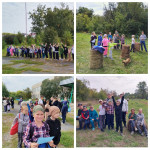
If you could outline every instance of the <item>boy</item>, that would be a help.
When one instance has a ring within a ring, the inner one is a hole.
[[[95,129],[94,122],[97,122],[98,124],[99,129],[100,128],[99,123],[98,115],[96,111],[96,109],[95,111],[93,106],[90,106],[89,112],[89,116],[90,122],[92,126],[92,130],[94,131]]]
[[[110,31],[108,35],[108,40],[112,39],[112,36]]]
[[[18,119],[18,124],[19,122],[18,127],[18,148],[22,148],[23,135],[23,131],[24,132],[26,127],[29,123],[28,108],[28,107],[24,105],[23,107],[22,105],[21,111],[22,112],[18,113],[13,123],[14,125],[15,123]]]
[[[144,31],[142,31],[142,33],[140,37],[141,50],[143,51],[143,44],[146,52],[147,52],[147,49],[145,44],[146,36],[144,33]]]
[[[102,45],[102,39],[103,41],[102,37],[102,33],[100,31],[100,35],[98,37],[98,41],[97,45],[100,46]]]
[[[112,103],[112,100],[109,100],[106,108],[107,112],[107,118],[108,128],[110,131],[110,126],[113,130],[114,128],[114,107]]]
[[[114,104],[115,111],[116,123],[116,131],[117,133],[120,126],[121,137],[122,135],[123,137],[123,133],[122,120],[122,107],[124,99],[124,94],[121,95],[123,95],[121,100],[121,104],[120,101],[116,100],[118,101],[116,103],[113,95],[112,97]]]
[[[79,120],[79,128],[77,128],[77,130],[81,130],[82,128],[82,119],[81,114],[83,110],[83,105],[82,104],[78,104],[79,109],[78,110],[78,117],[77,115],[76,120]]]
[[[89,111],[88,111],[86,106],[83,106],[83,110],[81,114],[82,118],[84,122],[84,131],[86,128],[86,126],[89,130]]]
[[[98,110],[99,112],[99,119],[100,129],[103,133],[104,131],[105,125],[104,120],[105,122],[105,108],[102,100],[99,100],[100,105]]]
[[[66,115],[68,112],[68,108],[67,101],[64,101],[63,103],[62,112],[62,116],[63,124],[64,124],[66,119]],[[59,108],[58,105],[57,107]],[[58,103],[59,105],[59,102]]]

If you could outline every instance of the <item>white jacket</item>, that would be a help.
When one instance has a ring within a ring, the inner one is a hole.
[[[128,101],[125,99],[124,99],[122,108],[122,112],[128,112]],[[120,102],[121,104],[121,99],[118,99]]]

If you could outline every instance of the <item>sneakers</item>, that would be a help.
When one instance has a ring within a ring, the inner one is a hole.
[[[135,131],[137,131],[138,130],[135,126]]]
[[[123,133],[120,133],[121,136],[123,136]]]
[[[142,136],[145,134],[142,132],[141,135]]]
[[[134,131],[132,131],[131,134],[132,136],[134,133]]]
[[[105,130],[101,129],[102,132],[105,132],[103,131]]]
[[[92,131],[96,130],[94,129],[96,128],[92,128]]]

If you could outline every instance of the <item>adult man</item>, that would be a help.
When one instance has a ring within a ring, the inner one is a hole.
[[[147,49],[145,44],[146,36],[144,33],[144,31],[142,31],[142,33],[140,37],[141,49],[143,52],[143,44],[146,52],[147,52]]]
[[[38,102],[38,105],[43,105],[43,97],[42,95]]]

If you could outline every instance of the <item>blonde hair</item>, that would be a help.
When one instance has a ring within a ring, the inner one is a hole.
[[[136,35],[132,35],[132,38],[136,37],[134,36]]]

